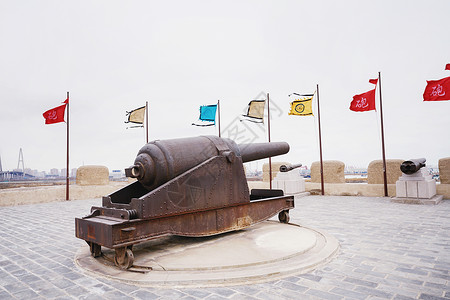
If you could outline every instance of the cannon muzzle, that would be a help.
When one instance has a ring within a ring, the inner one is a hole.
[[[281,165],[279,169],[281,173],[282,172],[288,172],[294,169],[301,167],[302,165],[300,162],[299,164],[289,165]]]
[[[401,164],[400,168],[403,173],[408,174],[408,175],[413,174],[418,171],[419,171],[419,169],[425,166],[426,159],[424,158],[420,158],[418,159],[412,159],[405,161]]]
[[[261,159],[284,154],[288,153],[290,148],[288,143],[284,142],[273,142],[269,143],[264,143],[242,144],[238,145],[243,163]]]

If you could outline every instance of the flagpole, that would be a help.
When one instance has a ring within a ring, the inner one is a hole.
[[[69,92],[67,92],[67,102],[66,106],[67,110],[67,119],[66,126],[67,130],[66,135],[66,143],[67,141],[66,148],[66,155],[67,153],[66,162],[66,201],[69,200]]]
[[[319,86],[317,83],[316,89],[317,93],[317,97],[318,115],[318,120],[319,138],[319,142],[320,162],[320,166],[321,184],[321,194],[324,195],[324,185],[323,168],[322,149],[321,132],[320,113],[319,94]]]
[[[379,72],[379,76],[378,81],[379,85],[380,105],[380,117],[381,123],[380,121],[381,129],[382,151],[383,169],[384,191],[385,198],[386,197],[388,197],[387,177],[386,168],[385,148],[384,135],[383,117],[382,104],[381,80],[381,72]]]
[[[268,139],[269,143],[271,142],[270,125],[270,108],[269,93],[267,93],[267,97],[268,117]],[[270,189],[272,189],[272,168],[271,157],[269,157],[269,173]]]
[[[220,121],[220,101],[219,99],[217,103],[218,113],[218,123],[219,137],[221,137],[221,128],[220,124],[221,126]]]
[[[149,141],[148,132],[148,101],[146,101],[146,111],[145,109],[146,113],[146,143],[150,142]]]

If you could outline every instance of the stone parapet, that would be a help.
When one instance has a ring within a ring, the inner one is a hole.
[[[273,162],[271,163],[272,167],[272,180],[275,178],[280,171],[279,170],[280,166],[283,165],[290,164],[287,162]],[[263,181],[265,182],[269,182],[270,175],[269,172],[269,163],[264,163],[263,168]]]
[[[357,196],[380,197],[384,197],[384,184],[376,184],[354,183],[325,183],[324,187],[325,195],[346,196]],[[321,183],[307,182],[305,184],[306,192],[310,192],[312,194],[320,195]],[[395,184],[388,184],[388,195],[392,197],[396,195],[396,188]]]
[[[0,206],[11,206],[29,204],[44,203],[58,201],[64,201],[66,196],[65,185],[60,185],[56,186],[47,186],[23,188],[18,188],[4,189],[0,190]],[[109,194],[121,188],[127,184],[127,182],[112,182],[107,185],[93,185],[87,186],[73,185],[69,185],[69,200],[80,200],[85,199],[100,198]]]
[[[8,206],[52,202],[65,200],[65,186],[53,186],[5,189],[0,190],[0,206]],[[367,196],[384,197],[384,192],[383,184],[346,183],[342,184],[333,184],[325,183],[325,195],[352,196]],[[78,200],[100,198],[120,189],[128,183],[126,182],[110,182],[110,185],[92,186],[84,186],[70,185],[70,200]],[[450,199],[450,184],[436,184],[436,191],[438,195],[443,195],[445,199]],[[248,181],[249,189],[269,189],[269,182],[257,181]],[[305,182],[305,188],[306,192],[310,192],[319,191],[321,187],[320,183]],[[388,184],[388,192],[389,196],[395,196],[396,192],[396,188],[395,184]]]
[[[345,165],[343,162],[335,160],[327,160],[323,162],[323,171],[324,183],[345,183],[345,176],[344,171]],[[320,163],[321,162],[317,161],[312,163],[311,168],[311,182],[321,182],[320,167]]]
[[[447,158],[443,158],[439,159],[438,165],[439,167],[439,175],[441,184],[450,184],[450,157],[445,157]]]
[[[383,164],[382,160],[374,160],[369,164],[368,169],[368,184],[384,184],[383,171]],[[400,171],[400,166],[404,160],[402,159],[386,159],[386,166],[387,184],[395,184],[396,182],[402,174],[401,169]]]
[[[107,167],[103,166],[91,165],[82,166],[77,169],[76,180],[76,185],[109,185],[109,171]]]

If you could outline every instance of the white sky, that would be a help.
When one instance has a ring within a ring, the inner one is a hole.
[[[443,78],[450,75],[444,68],[450,61],[450,0],[368,1],[109,1],[40,1],[0,0],[0,153],[3,170],[17,168],[19,148],[23,149],[25,168],[44,170],[65,167],[65,124],[44,125],[43,112],[60,104],[70,91],[70,168],[93,164],[105,165],[110,169],[122,169],[132,164],[138,151],[145,142],[144,129],[126,129],[125,112],[149,103],[150,140],[216,134],[218,128],[190,126],[197,119],[199,106],[221,100],[222,128],[245,130],[238,138],[264,142],[268,133],[255,124],[236,121],[250,100],[270,92],[272,111],[271,141],[287,141],[291,146],[290,154],[273,160],[309,164],[319,159],[316,118],[288,116],[290,92],[311,93],[319,83],[323,150],[323,159],[328,160],[341,160],[348,166],[367,167],[370,161],[381,158],[380,123],[375,112],[356,113],[348,109],[353,96],[374,87],[367,81],[382,72],[382,93],[387,157],[404,159],[426,157],[428,165],[437,165],[439,158],[450,156],[450,101],[422,102],[422,96],[427,80]],[[221,136],[230,137],[227,129]]]

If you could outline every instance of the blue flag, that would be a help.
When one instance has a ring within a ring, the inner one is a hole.
[[[199,119],[203,121],[210,121],[215,122],[216,111],[217,109],[217,105],[209,105],[207,106],[201,106],[200,109],[200,117]]]
[[[210,105],[200,106],[200,113],[199,120],[202,121],[208,122],[212,122],[213,123],[199,124],[194,124],[194,123],[191,125],[200,126],[210,126],[215,125],[215,120],[217,108],[217,104],[213,105]]]

